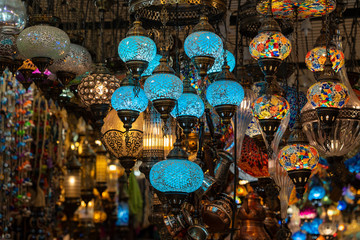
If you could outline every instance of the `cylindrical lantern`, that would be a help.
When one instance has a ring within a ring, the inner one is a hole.
[[[116,192],[118,188],[118,181],[119,175],[123,175],[121,173],[121,170],[118,164],[118,160],[109,164],[107,170],[108,171],[107,178],[107,190],[110,195],[115,195]],[[123,173],[124,173],[124,169],[122,172]]]
[[[96,178],[95,176],[96,182],[96,188],[99,192],[101,197],[102,192],[106,190],[107,186],[107,161],[108,159],[106,155],[106,150],[103,145],[98,145],[97,149],[96,150]]]
[[[81,186],[80,169],[81,165],[77,158],[76,158],[75,154],[71,154],[67,165],[67,173],[65,177],[64,185],[65,193],[65,198],[68,199],[80,199],[80,190]]]

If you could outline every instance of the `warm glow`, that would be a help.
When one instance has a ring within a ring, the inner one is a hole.
[[[77,141],[75,144],[75,147],[79,147],[80,145],[79,141],[78,143]]]
[[[111,164],[110,166],[109,164],[109,171],[111,171],[112,172],[117,170],[117,166],[115,164]]]
[[[340,224],[338,227],[339,232],[340,231],[344,231],[345,229],[345,225],[344,224]]]
[[[101,146],[102,144],[103,143],[99,140],[95,140],[95,144],[98,144],[96,145]]]
[[[74,176],[70,176],[69,179],[69,183],[70,185],[74,185],[76,181],[76,180]]]
[[[73,144],[71,144],[71,150],[75,150],[75,145]]]
[[[244,180],[240,180],[239,183],[239,185],[245,185],[250,181]]]

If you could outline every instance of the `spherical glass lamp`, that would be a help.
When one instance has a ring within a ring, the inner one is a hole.
[[[72,80],[77,76],[79,76],[89,71],[91,67],[92,63],[91,56],[87,49],[79,45],[70,43],[70,50],[68,54],[63,58],[55,61],[49,68],[50,71],[56,74],[61,83],[65,86]]]
[[[199,23],[194,27],[192,32],[186,39],[184,45],[184,49],[186,54],[194,63],[199,72],[199,75],[203,78],[206,76],[207,72],[212,66],[215,60],[223,51],[223,43],[221,39],[218,35],[214,33],[214,29],[209,23],[207,17],[201,17]]]
[[[151,168],[150,175],[150,182],[153,187],[157,190],[164,193],[169,201],[173,209],[179,210],[181,205],[188,194],[193,192],[200,188],[204,179],[204,174],[202,170],[199,165],[188,160],[187,159],[187,153],[180,147],[181,145],[180,140],[177,140],[172,151],[168,155],[166,160],[161,161],[157,163]]]
[[[23,30],[24,29],[27,22],[27,18],[26,9],[24,1],[18,0],[1,0],[0,3],[0,31],[5,34],[9,35],[13,35],[17,34]]]
[[[46,25],[35,25],[27,28],[21,32],[17,38],[17,46],[20,53],[25,57],[32,60],[34,64],[38,67],[41,72],[44,72],[47,67],[52,61],[60,59],[65,57],[69,53],[70,49],[70,40],[68,35],[62,30],[58,28],[52,26]]]
[[[313,202],[316,201],[320,200],[321,202],[321,199],[325,197],[326,193],[325,189],[321,186],[316,186],[312,187],[309,193],[308,198],[309,200]]]
[[[313,72],[317,72],[325,70],[324,69],[325,63],[327,56],[326,49],[325,45],[320,47],[316,47],[308,52],[305,58],[305,62],[309,70]],[[340,50],[339,50],[334,47],[330,47],[328,51],[328,55],[329,55],[333,70],[337,72],[344,66],[345,60],[344,53]]]
[[[148,66],[144,72],[143,71],[142,77],[146,77],[151,76],[156,67],[160,64],[160,59],[163,57],[159,54],[156,54],[156,55],[152,61],[150,62],[149,62]]]
[[[96,65],[95,70],[90,74],[83,78],[78,86],[78,93],[82,101],[85,105],[90,107],[94,116],[96,121],[96,124],[100,129],[103,124],[103,119],[106,115],[109,109],[110,105],[111,97],[115,90],[120,87],[119,80],[112,75],[110,73],[105,66],[105,65],[100,63]]]
[[[306,240],[306,234],[300,231],[296,232],[292,235],[292,240]]]
[[[207,89],[206,93],[206,97],[210,105],[214,107],[216,111],[223,121],[224,124],[229,124],[238,107],[241,103],[244,98],[244,91],[242,87],[236,80],[234,76],[230,71],[230,67],[226,64],[222,69],[222,71],[217,78],[217,80],[211,84]]]
[[[259,31],[259,33],[250,43],[249,49],[252,57],[257,60],[262,72],[264,73],[265,77],[274,76],[283,60],[288,57],[291,51],[291,43],[281,32],[281,30],[277,22],[272,18],[265,18]]]
[[[209,75],[213,74],[213,75],[222,71],[222,68],[224,64],[224,49],[223,52],[220,54],[219,54],[210,70],[206,73]],[[234,56],[230,51],[226,50],[226,61],[230,68],[230,72],[232,72],[233,71],[235,67],[236,61]]]
[[[279,127],[282,119],[284,119],[289,109],[289,104],[286,99],[280,96],[276,95],[269,95],[265,94],[257,98],[252,105],[253,116],[257,119],[262,130],[266,135],[267,140],[269,144],[272,142],[275,133]]]
[[[165,121],[168,117],[171,111],[174,109],[176,102],[180,97],[183,92],[183,84],[181,80],[174,74],[174,70],[170,68],[165,57],[160,60],[160,65],[155,69],[153,75],[146,79],[144,86],[144,90],[147,97],[153,104],[154,108],[161,114],[161,118]]]
[[[321,236],[322,235],[326,240],[330,240],[334,239],[334,235],[337,231],[337,224],[334,222],[332,222],[328,220],[326,221],[325,221],[321,224],[320,224],[318,229]]]
[[[122,82],[120,87],[114,92],[111,98],[111,104],[114,109],[118,112],[119,117],[124,124],[124,128],[128,130],[132,127],[132,123],[136,120],[141,112],[145,111],[148,105],[148,100],[145,93],[143,89],[140,88],[136,96],[135,93],[135,84],[133,79],[131,76],[127,76]]]
[[[131,29],[127,32],[127,37],[122,40],[119,44],[118,48],[118,52],[120,57],[126,64],[135,79],[138,80],[143,72],[145,71],[151,61],[155,58],[157,50],[155,42],[151,38],[147,37],[147,34],[145,30],[141,25],[142,23],[139,21],[135,21]]]

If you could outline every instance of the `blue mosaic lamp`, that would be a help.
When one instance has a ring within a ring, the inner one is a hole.
[[[147,34],[140,21],[134,21],[132,28],[128,32],[125,38],[119,43],[118,50],[119,57],[124,61],[135,79],[138,80],[142,74],[146,69],[151,61],[155,58],[157,50],[155,42],[147,36]]]
[[[306,240],[306,234],[300,231],[296,232],[292,235],[292,240]]]
[[[128,75],[122,82],[120,86],[113,94],[111,100],[112,107],[116,110],[120,119],[124,123],[124,127],[127,131],[132,127],[132,123],[135,122],[141,112],[145,111],[148,105],[148,100],[143,89],[140,88],[137,93],[137,96],[135,93],[135,85],[134,81],[132,77]]]
[[[312,188],[309,193],[308,198],[311,201],[316,200],[320,200],[325,197],[326,193],[325,189],[321,186],[316,186],[312,187]]]
[[[163,57],[159,54],[156,54],[155,58],[150,62],[149,62],[148,66],[144,72],[143,71],[142,77],[146,77],[151,76],[156,67],[160,64],[160,59]]]
[[[241,103],[244,97],[244,91],[242,87],[236,80],[234,76],[230,71],[230,67],[225,62],[225,66],[223,66],[222,71],[219,75],[214,83],[210,84],[206,92],[206,97],[210,105],[214,107],[217,113],[223,121],[224,124],[229,124],[238,107]]]
[[[180,126],[183,130],[184,134],[189,134],[193,128],[196,124],[199,118],[203,115],[205,108],[204,104],[201,98],[197,94],[196,90],[191,86],[191,82],[187,74],[184,81],[184,89],[183,93],[180,97],[177,102],[178,103],[171,113],[172,116],[177,119]]]
[[[204,175],[202,170],[199,165],[195,163],[188,160],[187,154],[181,147],[181,141],[179,138],[175,143],[173,148],[168,155],[166,160],[161,161],[157,163],[151,168],[150,175],[150,182],[153,187],[157,190],[164,193],[173,210],[179,210],[181,205],[184,201],[188,194],[193,192],[200,188],[204,179]]]
[[[310,222],[304,222],[302,226],[301,225],[301,230],[305,231],[313,237],[318,237],[320,234],[318,229],[320,225],[321,223],[322,225],[323,220],[319,218],[315,218]],[[315,239],[317,238],[312,238]]]
[[[169,66],[165,57],[160,60],[159,66],[155,68],[153,75],[147,78],[144,84],[144,88],[146,96],[152,103],[155,109],[160,113],[161,117],[165,122],[169,116],[170,112],[175,108],[176,102],[180,97],[183,92],[183,84],[181,80],[174,74],[174,70]]]
[[[216,58],[214,63],[210,70],[207,73],[210,79],[215,79],[215,76],[222,71],[222,68],[224,64],[224,55],[223,50],[221,54]],[[228,50],[224,50],[226,51],[226,56],[227,64],[228,64],[230,68],[230,72],[232,72],[234,70],[236,62],[235,59],[234,55],[229,51]]]
[[[186,39],[184,45],[184,49],[186,54],[194,63],[199,73],[202,79],[207,75],[208,70],[214,65],[215,59],[219,57],[223,51],[223,43],[220,37],[216,34],[214,29],[209,23],[207,17],[201,17],[199,23],[194,27],[192,32]]]

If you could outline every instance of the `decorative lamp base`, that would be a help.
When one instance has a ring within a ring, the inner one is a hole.
[[[48,66],[52,64],[53,60],[49,58],[45,57],[35,57],[31,59],[31,60],[39,70],[42,73],[44,73]]]
[[[269,145],[270,145],[274,138],[274,136],[279,127],[281,123],[281,120],[279,119],[261,119],[260,121],[259,119],[259,124],[262,130],[265,134],[266,135],[266,139]]]
[[[125,62],[129,70],[132,74],[135,79],[135,80],[139,81],[142,74],[146,69],[148,66],[148,62],[144,61],[135,60],[131,61]]]
[[[172,99],[158,99],[160,100],[155,100],[152,102],[154,107],[161,116],[160,116],[163,120],[165,123],[168,118],[170,113],[174,108],[176,104],[176,100]]]
[[[124,124],[124,128],[128,131],[132,128],[132,123],[134,123],[139,116],[139,112],[138,111],[128,110],[118,110],[117,112],[120,119],[123,123]]]
[[[65,200],[63,204],[64,206],[64,212],[67,217],[67,221],[71,222],[70,221],[78,207],[80,206],[81,202],[79,198],[65,198]]]
[[[93,190],[92,188],[90,189],[82,189],[81,192],[81,198],[85,203],[86,205],[92,200],[94,196],[93,195]]]
[[[70,72],[60,71],[56,73],[56,75],[59,81],[65,86],[71,82],[76,76],[76,74]]]
[[[213,65],[215,60],[213,57],[205,56],[196,56],[192,58],[192,60],[195,66],[198,71],[200,76],[202,79],[202,81],[207,74],[207,72]]]
[[[321,126],[321,127],[325,132],[329,132],[333,126],[340,111],[338,108],[326,107],[318,107],[320,108],[316,108],[316,110]]]
[[[130,174],[133,167],[134,167],[136,160],[135,158],[123,158],[119,159],[122,166],[123,167],[124,167],[126,175],[127,173],[128,178]]]
[[[174,213],[178,213],[180,210],[182,205],[185,201],[188,195],[188,193],[182,192],[167,192],[165,193],[168,204],[171,206],[171,211]]]
[[[186,134],[192,133],[191,132],[192,128],[194,128],[198,121],[198,118],[193,116],[180,116],[176,118],[179,124],[179,126],[183,129],[183,133]]]
[[[274,75],[276,74],[282,62],[282,60],[275,58],[261,58],[259,59],[258,60],[258,64],[261,70],[265,76],[269,76]]]
[[[216,106],[214,107],[217,113],[220,117],[225,125],[227,125],[231,123],[231,120],[235,113],[237,109],[237,106],[233,105],[219,105],[221,106]]]
[[[99,193],[101,199],[102,196],[102,194],[107,188],[107,182],[97,182],[96,184],[96,188]]]
[[[96,127],[100,130],[104,123],[103,119],[105,118],[108,113],[110,108],[109,104],[94,104],[90,106],[94,119]]]
[[[295,185],[297,194],[299,195],[298,198],[302,198],[303,195],[305,191],[305,185],[306,185],[311,174],[311,170],[309,169],[301,169],[299,170],[294,170],[288,171],[288,174],[291,179]]]
[[[187,234],[188,234],[186,239],[189,240],[206,240],[209,234],[206,228],[200,225],[193,225],[188,228]]]

